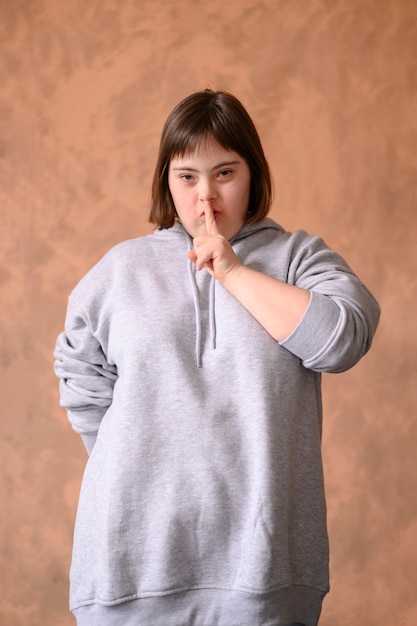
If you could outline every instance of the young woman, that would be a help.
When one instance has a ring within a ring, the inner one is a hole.
[[[341,372],[353,366],[368,351],[380,316],[377,302],[347,264],[318,237],[288,232],[266,216],[271,204],[271,177],[256,129],[241,103],[228,93],[206,90],[187,97],[174,108],[164,126],[153,184],[151,220],[157,227],[153,234],[116,245],[80,282],[70,296],[65,329],[56,342],[56,373],[61,379],[61,403],[90,453],[84,476],[77,515],[71,573],[71,608],[80,626],[260,626],[317,625],[328,583],[328,544],[321,455],[321,372]]]

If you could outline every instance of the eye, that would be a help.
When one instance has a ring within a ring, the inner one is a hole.
[[[224,178],[229,176],[232,174],[232,170],[230,169],[225,169],[220,171],[219,170],[218,177],[220,178]]]
[[[183,173],[184,174],[180,174],[179,177],[182,181],[187,182],[191,182],[193,177],[191,176],[193,175],[189,174]]]

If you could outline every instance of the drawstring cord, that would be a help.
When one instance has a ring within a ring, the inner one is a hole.
[[[216,329],[215,306],[215,288],[216,280],[212,275],[210,284],[209,307],[209,315],[210,333],[212,348],[214,351],[216,348]]]
[[[188,272],[192,288],[195,314],[196,341],[195,345],[196,361],[197,367],[201,369],[202,349],[202,330],[201,309],[197,283],[196,278],[195,264],[190,260],[188,260]],[[211,277],[209,293],[209,326],[212,349],[216,349],[216,330],[215,307],[215,285],[216,281],[214,277]],[[192,240],[187,237],[188,245],[188,250],[193,250]]]
[[[200,304],[194,266],[193,262],[190,259],[188,262],[188,270],[193,292],[193,298],[195,314],[196,340],[195,348],[197,367],[200,368],[201,366],[201,313]]]

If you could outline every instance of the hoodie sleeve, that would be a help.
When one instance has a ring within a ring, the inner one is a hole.
[[[308,236],[302,230],[293,235],[293,254],[289,269],[288,282],[309,290],[311,295],[308,307],[302,319],[292,333],[280,344],[301,359],[305,367],[320,372],[342,372],[354,366],[370,348],[379,321],[380,311],[378,303],[368,289],[352,271],[342,258],[327,247],[321,238]]]
[[[74,430],[81,435],[88,452],[91,452],[103,416],[112,402],[113,389],[117,376],[117,367],[108,362],[101,344],[94,335],[89,322],[87,313],[70,297],[66,319],[65,330],[58,337],[54,354],[55,358],[55,373],[60,379],[60,405],[67,410],[68,417]]]

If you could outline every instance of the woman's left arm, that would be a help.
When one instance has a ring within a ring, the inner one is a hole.
[[[323,246],[311,251],[311,256],[300,260],[303,270],[297,281],[300,286],[284,282],[246,266],[237,258],[230,243],[221,235],[210,209],[206,215],[207,235],[194,238],[194,251],[188,253],[190,259],[196,263],[196,270],[205,269],[217,279],[253,316],[273,338],[301,359],[306,367],[319,371],[343,371],[354,365],[369,349],[379,318],[379,307],[373,296],[345,264],[336,265],[340,257]]]

